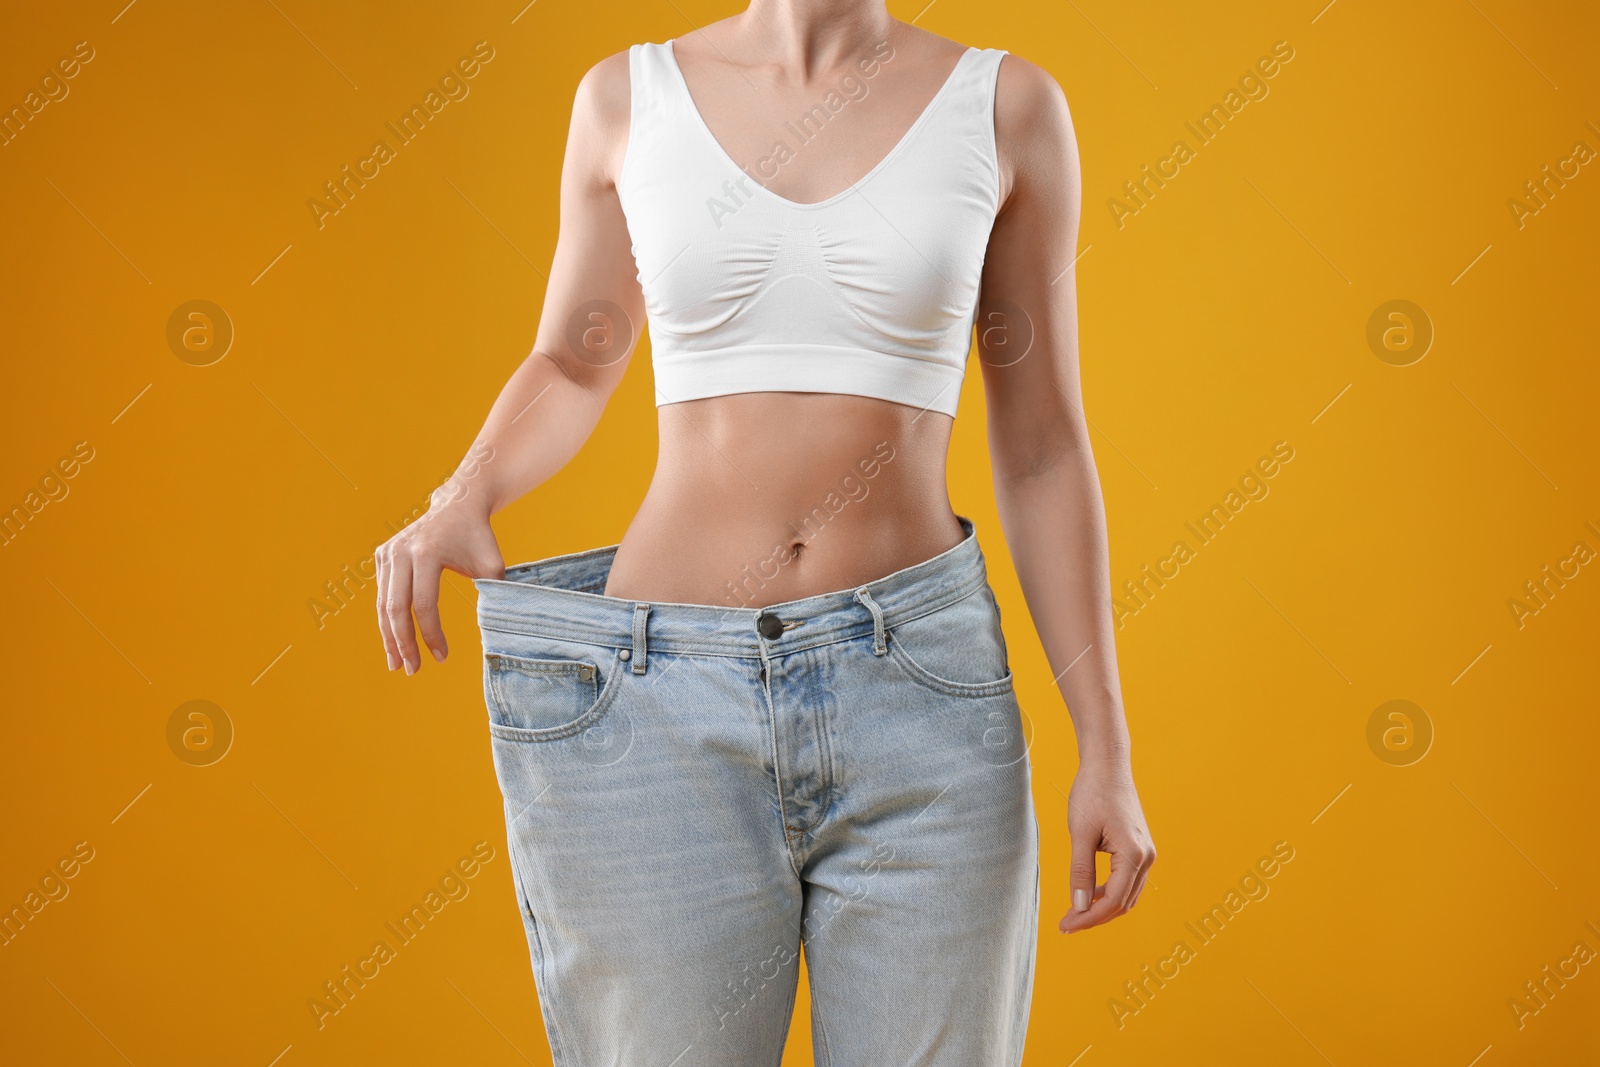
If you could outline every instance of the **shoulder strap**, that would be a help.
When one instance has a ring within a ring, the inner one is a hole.
[[[654,106],[658,106],[667,85],[665,59],[661,53],[665,46],[659,43],[647,42],[631,45],[629,52],[630,89],[632,106],[635,115],[646,115]]]
[[[694,115],[697,110],[683,77],[672,46],[673,41],[649,43],[634,46],[638,57],[630,62],[630,70],[637,68],[640,74],[639,87],[645,95],[645,106],[661,117],[672,116],[684,117]]]
[[[980,50],[979,56],[974,65],[974,76],[978,83],[979,92],[972,94],[979,97],[988,114],[992,119],[999,69],[1004,56],[1008,54],[1007,49],[985,48]]]
[[[951,74],[952,83],[947,88],[938,104],[938,114],[929,118],[945,128],[945,136],[992,138],[998,69],[1006,51],[1002,49],[972,48],[963,56],[960,66]]]
[[[634,43],[629,49],[630,109],[628,144],[619,181],[619,192],[632,183],[632,173],[645,164],[634,157],[650,157],[657,168],[662,165],[662,153],[677,142],[681,142],[682,94],[668,44],[657,42]]]
[[[984,50],[985,67],[991,100],[992,101],[997,83],[998,73],[1003,59],[1009,52],[1005,49],[989,48]]]
[[[1000,165],[995,118],[996,110],[998,75],[1003,59],[1008,53],[1006,49],[988,48],[983,50],[982,61],[979,66],[983,73],[983,91],[980,96],[984,113],[984,125],[989,158],[998,175]]]

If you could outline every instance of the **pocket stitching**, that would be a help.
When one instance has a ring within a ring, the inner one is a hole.
[[[490,721],[489,726],[491,735],[502,740],[530,743],[541,743],[561,740],[582,732],[603,716],[613,702],[624,672],[620,668],[622,661],[618,652],[614,650],[607,676],[595,701],[574,720],[559,726],[544,728],[511,727]],[[500,696],[497,676],[490,671],[490,688],[504,715],[505,704]],[[521,659],[527,662],[547,662],[495,653],[486,653],[486,660],[498,659],[515,661]],[[582,661],[571,661],[574,670],[583,665]]]
[[[502,690],[501,677],[507,671],[513,671],[528,677],[552,677],[573,676],[581,684],[585,684],[580,675],[582,668],[587,667],[597,671],[598,665],[579,659],[549,659],[518,656],[493,652],[485,652],[485,665],[488,670],[489,689],[502,718],[511,718],[509,711],[511,703]],[[569,726],[593,709],[599,698],[599,690],[591,678],[586,684],[593,695],[576,718],[554,727],[536,728],[502,726],[503,729],[561,730]]]
[[[1014,674],[1009,668],[1003,678],[988,682],[958,682],[935,675],[916,662],[895,637],[891,626],[886,636],[889,654],[904,671],[916,682],[945,695],[979,697],[1002,695],[1013,690]]]
[[[499,662],[506,664],[506,669],[532,677],[546,676],[579,675],[578,681],[583,682],[580,672],[585,666],[597,672],[599,666],[586,660],[570,659],[538,659],[491,652],[484,655],[488,664]],[[507,703],[500,693],[499,674],[491,672],[490,676],[491,686],[503,709]],[[593,695],[588,706],[592,706],[600,693],[591,679],[587,680]]]

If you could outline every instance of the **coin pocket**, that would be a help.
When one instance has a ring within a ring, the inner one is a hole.
[[[485,653],[486,696],[492,725],[525,734],[528,740],[559,737],[578,729],[599,701],[603,683],[600,666],[594,660],[525,658],[495,653]]]

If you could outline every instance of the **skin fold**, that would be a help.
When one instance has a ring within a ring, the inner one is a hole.
[[[1082,930],[1123,914],[1137,902],[1156,854],[1136,791],[1116,662],[1104,507],[1080,393],[1075,276],[1081,193],[1077,146],[1066,98],[1052,75],[1016,55],[1005,56],[998,75],[995,119],[1003,198],[988,244],[979,303],[978,336],[997,506],[1026,602],[1077,734],[1081,762],[1069,798],[1074,907],[1059,923],[1064,932]],[[758,607],[857,585],[923,561],[959,543],[963,535],[948,498],[945,467],[953,420],[944,413],[845,394],[764,392],[727,395],[658,406],[659,458],[648,492],[619,545],[606,594],[627,599]],[[498,396],[472,449],[425,515],[378,548],[378,619],[390,669],[420,670],[424,645],[441,662],[449,652],[437,613],[442,569],[473,577],[502,578],[505,566],[490,517],[558,472],[585,443],[626,370],[645,322],[644,301],[615,184],[626,150],[630,116],[628,55],[623,51],[592,66],[576,91],[561,181],[560,227],[534,348]],[[771,192],[798,203],[817,203],[851,187],[891,150],[941,86],[966,47],[891,18],[881,0],[755,0],[746,11],[679,38],[674,52],[702,118],[728,155]],[[765,165],[786,121],[817,104],[870,57],[880,60],[868,90],[780,166]],[[831,495],[849,501],[825,522],[804,523]],[[1110,877],[1096,886],[1095,852],[1110,853]]]

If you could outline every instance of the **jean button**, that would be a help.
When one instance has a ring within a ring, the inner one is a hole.
[[[769,639],[776,639],[782,634],[784,627],[782,620],[775,615],[767,613],[759,614],[756,624],[758,631],[765,637]]]

